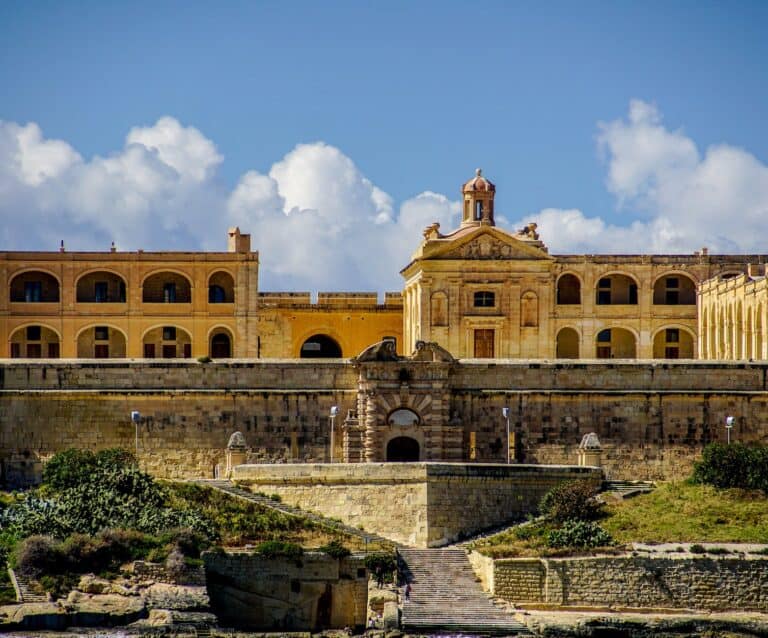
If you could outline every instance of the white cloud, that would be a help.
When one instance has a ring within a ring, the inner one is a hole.
[[[295,289],[398,290],[402,285],[398,270],[408,263],[425,227],[437,220],[445,233],[458,227],[460,203],[428,190],[398,204],[361,171],[339,148],[320,142],[299,145],[277,160],[266,174],[248,170],[230,192],[215,177],[222,158],[214,143],[193,127],[185,126],[171,117],[161,117],[154,125],[131,128],[123,147],[106,156],[84,159],[66,141],[46,139],[37,125],[0,121],[0,236],[4,249],[55,249],[63,238],[69,250],[106,250],[113,239],[121,250],[223,250],[226,228],[234,223],[253,235],[253,247],[261,252],[261,287],[266,290]],[[761,251],[768,217],[768,168],[745,150],[723,144],[701,151],[684,132],[667,130],[657,107],[634,99],[625,118],[598,125],[598,146],[606,162],[606,186],[615,195],[623,221],[614,222],[573,209],[546,208],[511,225],[515,229],[535,219],[552,253],[689,252],[706,245],[714,252]]]
[[[693,140],[680,131],[671,131],[664,127],[660,113],[656,106],[634,99],[630,104],[627,119],[598,124],[598,145],[607,163],[607,189],[616,195],[620,210],[626,215],[630,210],[641,217],[621,225],[609,224],[599,217],[587,217],[581,211],[546,209],[533,216],[540,224],[542,237],[553,252],[621,252],[672,253],[691,252],[707,245],[711,252],[760,252],[765,250],[763,238],[767,227],[768,211],[768,167],[745,150],[724,144],[713,146],[701,153]]]

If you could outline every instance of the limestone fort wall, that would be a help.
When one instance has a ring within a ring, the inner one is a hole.
[[[680,608],[719,611],[734,610],[764,612],[768,607],[768,573],[765,557],[705,557],[682,554],[674,557],[625,556],[599,556],[578,558],[546,559],[531,558],[493,560],[473,553],[471,559],[484,587],[500,598],[520,604],[606,608]]]
[[[130,410],[140,410],[139,457],[143,467],[163,477],[214,476],[214,467],[225,464],[225,448],[231,432],[242,430],[250,449],[248,462],[319,462],[329,460],[329,412],[332,405],[339,406],[333,458],[343,458],[343,420],[359,408],[358,369],[349,360],[240,360],[203,364],[193,361],[97,360],[0,361],[0,456],[6,476],[39,471],[40,462],[57,451],[73,446],[94,449],[119,446],[134,450],[135,425],[130,421]],[[528,362],[463,360],[451,366],[440,400],[448,405],[452,435],[461,439],[462,460],[495,464],[506,460],[506,424],[500,409],[508,405],[515,458],[517,462],[575,464],[582,434],[595,431],[603,446],[603,464],[610,478],[669,478],[686,476],[704,444],[725,438],[725,416],[736,416],[733,438],[743,441],[765,441],[768,436],[768,363],[685,362],[656,364],[632,362]],[[389,364],[396,369],[432,365],[422,362],[402,361]],[[399,385],[393,396],[405,396],[415,386]],[[428,460],[440,460],[440,449],[435,450]]]

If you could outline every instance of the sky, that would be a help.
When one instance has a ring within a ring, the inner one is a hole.
[[[0,13],[0,250],[56,250],[63,239],[67,250],[107,250],[113,240],[119,250],[226,250],[226,229],[237,224],[259,252],[261,290],[400,290],[399,270],[407,264],[424,227],[438,220],[444,233],[458,226],[460,188],[478,166],[497,185],[496,224],[510,231],[534,220],[551,253],[688,253],[705,246],[712,252],[764,252],[768,223],[768,86],[764,69],[768,54],[768,3],[761,1],[474,2],[192,2],[3,0]]]

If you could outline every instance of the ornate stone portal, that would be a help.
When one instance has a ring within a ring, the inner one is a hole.
[[[353,361],[358,373],[358,391],[357,412],[350,411],[343,424],[343,461],[348,463],[394,461],[461,461],[463,457],[462,448],[462,424],[449,418],[450,397],[449,376],[456,361],[449,352],[435,343],[418,342],[414,353],[409,357],[398,357],[390,341],[385,340],[369,347]]]

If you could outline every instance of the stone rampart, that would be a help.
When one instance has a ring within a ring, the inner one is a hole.
[[[693,557],[686,555],[667,557],[620,556],[550,559],[497,559],[475,558],[472,563],[493,595],[514,603],[574,607],[615,608],[680,608],[717,611],[735,610],[764,612],[768,610],[768,559],[764,557]]]
[[[107,360],[9,361],[0,362],[0,453],[5,477],[20,485],[39,476],[41,462],[55,452],[73,446],[91,449],[119,446],[134,450],[135,428],[129,412],[139,410],[139,457],[145,468],[162,477],[210,477],[225,464],[225,447],[231,433],[239,430],[246,436],[250,462],[321,461],[329,460],[329,412],[332,405],[339,406],[333,458],[342,459],[344,422],[348,412],[356,413],[365,395],[359,391],[359,372],[349,360],[235,360],[204,364],[193,361]],[[425,378],[420,387],[392,383],[390,403],[424,386],[432,394],[415,396],[413,406],[440,406],[432,412],[448,415],[438,437],[431,437],[428,459],[442,460],[440,446],[451,442],[461,459],[493,464],[506,461],[506,426],[501,407],[509,407],[515,460],[522,463],[575,464],[578,444],[585,433],[596,432],[603,447],[602,461],[610,478],[666,479],[686,477],[704,444],[725,440],[725,417],[735,415],[734,440],[763,443],[768,419],[768,363],[689,362],[665,363],[635,362],[463,361],[451,366],[444,384],[429,385],[428,363],[405,361],[381,364],[393,367],[392,378]],[[381,436],[375,453],[385,459],[387,439]]]
[[[564,466],[450,464],[440,463],[369,463],[363,464],[334,464],[242,465],[235,468],[233,479],[255,491],[279,495],[287,503],[331,517],[408,545],[424,547],[443,545],[485,529],[518,519],[535,510],[542,496],[550,489],[561,482],[578,478],[601,478],[602,472],[595,468]]]

